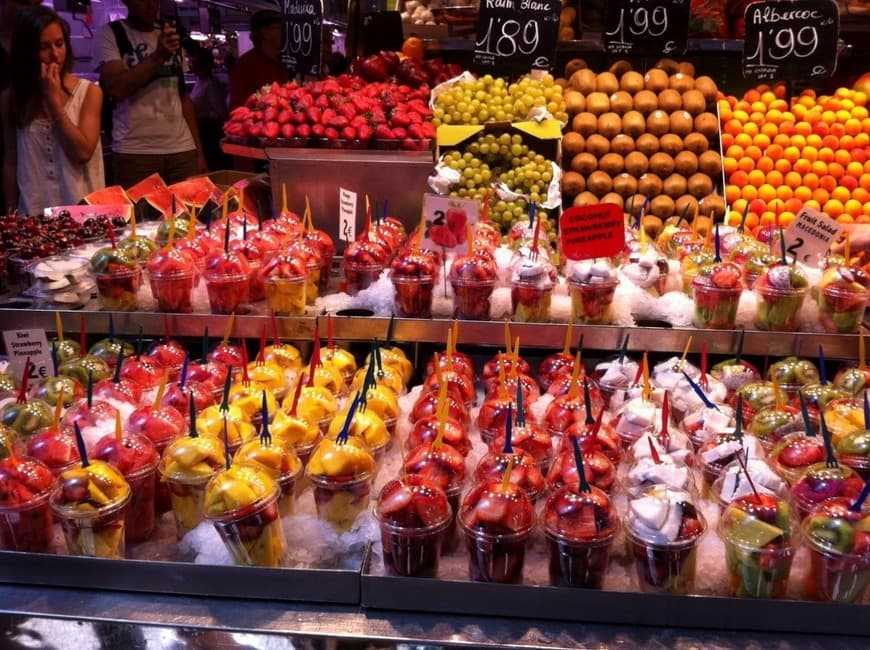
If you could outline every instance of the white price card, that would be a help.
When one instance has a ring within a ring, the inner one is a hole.
[[[785,231],[786,250],[795,260],[809,266],[818,266],[833,242],[836,241],[842,229],[841,225],[824,214],[811,208],[804,207],[796,216],[794,220]]]
[[[340,225],[340,238],[349,244],[354,241],[356,236],[357,193],[340,187],[339,207]]]
[[[2,332],[6,351],[16,379],[20,381],[28,358],[30,359],[31,365],[29,380],[37,380],[51,376],[53,372],[50,349],[47,340],[45,330],[41,329],[31,329],[27,330],[10,330]]]

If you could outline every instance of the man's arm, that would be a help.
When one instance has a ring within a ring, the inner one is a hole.
[[[199,172],[208,172],[197,122],[197,118],[195,108],[189,94],[185,93],[181,98],[182,112],[185,120],[192,135],[197,151]]]
[[[129,68],[119,59],[103,59],[100,69],[100,84],[108,95],[117,101],[123,101],[148,84],[156,75],[160,67],[169,60],[180,47],[180,38],[172,27],[166,25],[163,30],[158,40],[157,48],[136,66]]]

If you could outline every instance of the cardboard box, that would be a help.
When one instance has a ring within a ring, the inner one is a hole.
[[[443,125],[437,128],[437,139],[436,158],[441,156],[446,149],[461,148],[470,140],[477,137],[481,133],[490,133],[499,134],[507,132],[512,134],[517,133],[523,136],[523,140],[535,153],[543,155],[561,166],[561,148],[562,128],[560,123],[554,119],[549,119],[541,122],[534,121],[508,122],[488,122],[483,125]]]

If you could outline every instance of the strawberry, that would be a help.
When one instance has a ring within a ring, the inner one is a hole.
[[[446,225],[436,224],[430,227],[429,232],[429,238],[437,245],[447,248],[453,248],[458,244],[455,236]]]
[[[391,126],[396,127],[403,127],[405,128],[409,126],[411,122],[409,115],[407,113],[399,112],[394,112],[390,118],[390,122]]]
[[[339,131],[332,127],[327,127],[324,134],[327,139],[333,141],[339,139]]]
[[[307,124],[300,124],[296,129],[296,133],[297,137],[303,138],[307,138],[311,136],[312,132],[312,128]]]
[[[368,141],[373,138],[374,133],[372,129],[367,125],[363,124],[357,128],[358,139],[362,141]]]
[[[412,138],[419,140],[427,139],[422,124],[411,124],[408,128],[408,135]]]
[[[280,126],[276,121],[271,121],[263,125],[262,132],[263,137],[274,139],[278,137],[280,133]]]
[[[310,127],[311,135],[317,138],[323,138],[325,135],[326,128],[323,124],[317,123]]]
[[[354,128],[358,129],[362,126],[368,126],[368,121],[364,116],[360,115],[356,115],[350,122],[350,126],[354,127]]]
[[[272,122],[276,120],[278,116],[278,110],[273,107],[268,107],[263,113],[263,118],[265,122]]]
[[[396,127],[392,129],[392,139],[398,139],[402,140],[408,137],[406,128]]]
[[[342,139],[349,140],[357,140],[357,130],[350,126],[345,126],[347,127],[342,128],[340,134]]]
[[[293,138],[296,130],[296,127],[292,124],[287,123],[281,126],[281,136],[284,138],[289,139]]]
[[[374,138],[381,140],[390,140],[394,139],[392,131],[387,125],[383,124],[379,124],[375,127],[374,134]]]
[[[319,107],[314,106],[309,108],[306,112],[306,117],[308,122],[312,124],[316,124],[321,122],[323,112]]]
[[[415,111],[409,111],[407,114],[411,124],[419,124],[423,122],[423,119],[421,115]]]
[[[292,119],[292,113],[286,109],[282,109],[278,115],[277,120],[280,125],[285,125],[290,123]]]
[[[351,103],[344,103],[337,107],[337,112],[342,116],[346,118],[349,122],[358,114]]]
[[[293,113],[292,118],[293,123],[297,125],[305,124],[307,121],[307,117],[305,113],[301,111],[296,111],[298,112]]]
[[[330,107],[330,103],[329,98],[325,95],[319,95],[314,101],[314,106],[322,109],[326,109]]]
[[[337,115],[333,108],[328,108],[322,111],[320,122],[324,125],[330,125]]]
[[[254,122],[249,125],[247,130],[250,137],[259,137],[262,131],[263,125],[259,122]]]
[[[349,120],[345,116],[341,115],[336,115],[333,119],[325,123],[327,126],[339,130],[349,125]]]

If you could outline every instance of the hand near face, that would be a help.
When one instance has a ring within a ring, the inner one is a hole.
[[[167,23],[163,27],[158,42],[157,53],[163,60],[167,60],[177,52],[181,48],[180,38],[174,26]]]
[[[49,101],[60,99],[63,97],[64,93],[61,79],[60,66],[58,63],[41,63],[41,82],[43,94]]]

